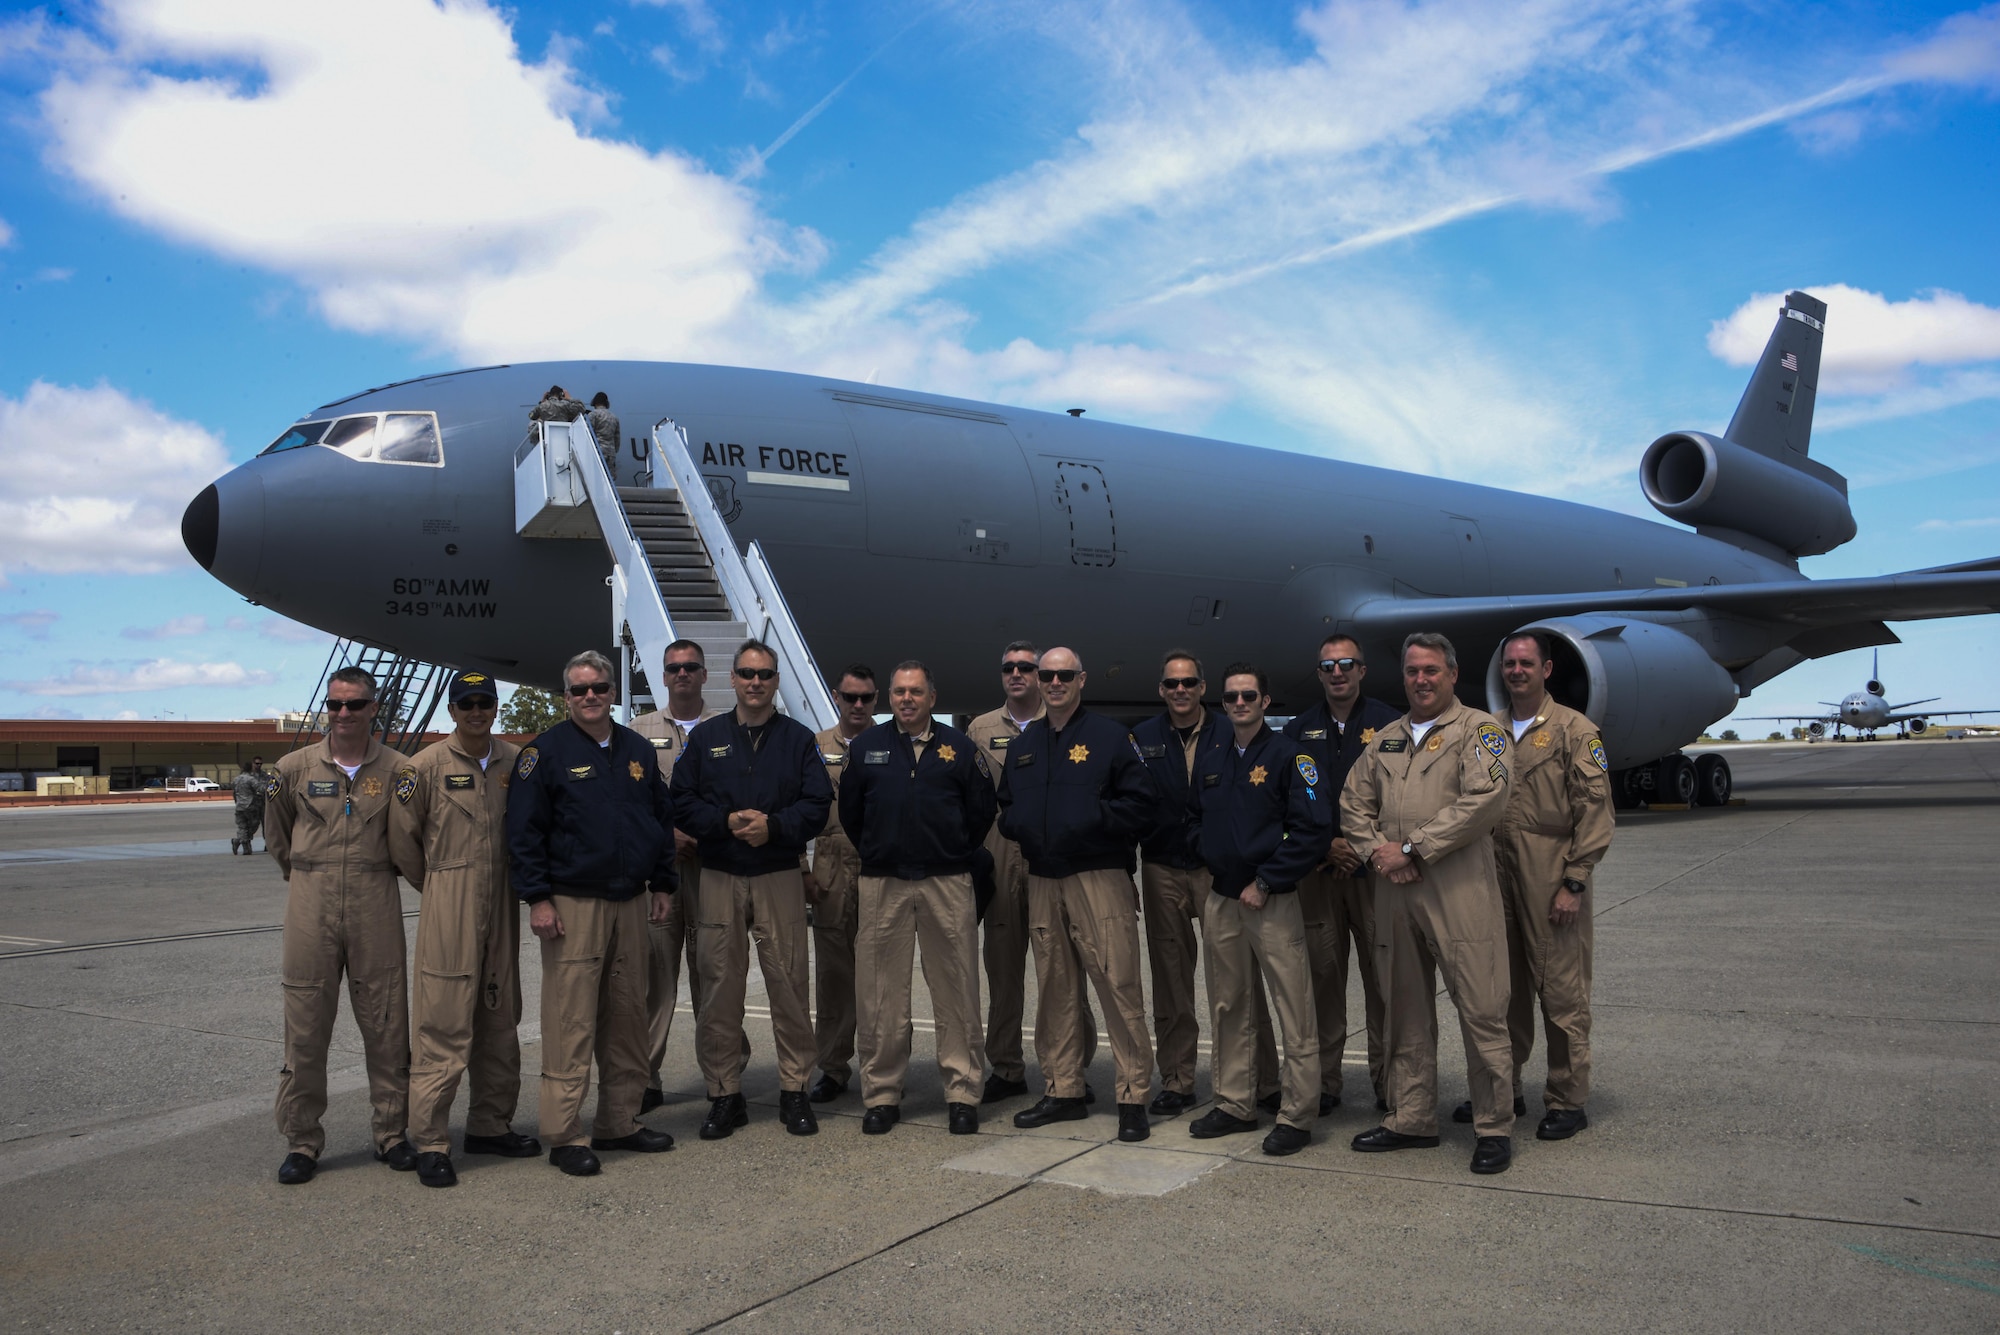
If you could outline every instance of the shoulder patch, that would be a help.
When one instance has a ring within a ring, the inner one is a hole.
[[[1498,727],[1490,723],[1483,723],[1478,726],[1477,733],[1479,742],[1497,759],[1504,756],[1506,749],[1505,736]]]
[[[1502,762],[1497,758],[1489,761],[1488,771],[1491,778],[1497,783],[1504,783],[1507,779],[1507,771]]]
[[[1609,768],[1607,753],[1599,737],[1592,735],[1587,744],[1587,750],[1593,761],[1598,764],[1601,770],[1608,772]]]
[[[411,766],[406,766],[399,769],[395,781],[393,791],[398,802],[407,805],[415,793],[418,785],[418,777],[415,768]]]
[[[1386,737],[1381,740],[1378,748],[1379,752],[1390,753],[1402,752],[1407,749],[1409,744],[1409,739],[1404,737]]]
[[[274,771],[265,778],[265,788],[267,797],[276,797],[281,789],[282,785],[278,774]]]
[[[517,776],[524,780],[530,777],[534,771],[539,760],[538,747],[531,745],[523,749],[518,760],[516,770]]]
[[[982,777],[991,778],[991,771],[990,766],[983,752],[975,748],[973,755],[975,766]]]
[[[1301,754],[1296,756],[1295,761],[1296,768],[1307,785],[1315,787],[1319,784],[1319,774],[1315,764],[1309,756]]]

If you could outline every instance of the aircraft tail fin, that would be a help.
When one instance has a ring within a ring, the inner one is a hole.
[[[1782,311],[1729,425],[1724,437],[1773,460],[1797,466],[1807,458],[1822,355],[1826,303],[1805,293],[1794,291],[1787,293]]]

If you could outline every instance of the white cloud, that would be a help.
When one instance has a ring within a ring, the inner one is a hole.
[[[287,644],[313,644],[330,645],[333,637],[321,631],[281,617],[272,616],[258,620],[256,625],[257,633],[264,638]]]
[[[1881,393],[1899,386],[1913,368],[1963,365],[2000,359],[2000,308],[1980,304],[1954,292],[1934,289],[1900,302],[1844,283],[1803,288],[1828,304],[1819,392],[1830,395]],[[1783,299],[1782,294],[1754,294],[1730,315],[1712,325],[1707,339],[1710,351],[1732,365],[1752,365],[1762,352]]]
[[[38,679],[1,681],[0,688],[35,696],[74,697],[201,687],[234,687],[271,684],[276,677],[268,671],[248,669],[233,661],[192,663],[163,658],[137,663],[73,663],[67,672]]]
[[[47,609],[36,610],[0,615],[0,624],[13,626],[29,639],[45,641],[49,638],[49,628],[60,619],[60,613]]]
[[[0,218],[0,248],[11,246],[15,237],[14,231],[4,218]]]
[[[109,386],[58,386],[37,380],[19,400],[0,394],[0,531],[9,535],[0,548],[0,567],[26,567],[53,573],[150,573],[191,563],[179,537],[179,519],[189,500],[228,466],[228,457],[216,438],[196,424],[178,420]]]
[[[655,153],[583,132],[571,116],[591,101],[556,53],[540,67],[524,63],[502,16],[473,0],[439,4],[360,0],[337,6],[269,5],[257,0],[114,0],[103,8],[107,44],[99,60],[64,65],[40,98],[53,161],[119,212],[168,235],[296,278],[334,325],[363,332],[416,336],[483,360],[567,355],[587,346],[597,355],[686,356],[705,348],[719,325],[737,315],[766,271],[820,253],[810,233],[790,234],[758,215],[748,194],[676,151]],[[208,70],[200,77],[153,72],[161,61]],[[705,8],[684,11],[699,36]],[[422,170],[398,174],[391,165],[413,160]],[[254,84],[234,73],[248,66],[262,76]]]
[[[146,641],[199,636],[208,633],[209,628],[206,616],[196,614],[174,617],[156,626],[144,627],[128,627],[119,632],[123,638]]]
[[[1920,532],[1943,532],[2000,527],[2000,516],[1949,520],[1943,519],[1931,519],[1920,522],[1915,528]]]

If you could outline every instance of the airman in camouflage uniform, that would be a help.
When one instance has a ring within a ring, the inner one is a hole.
[[[235,836],[231,841],[232,854],[252,855],[252,845],[263,821],[265,803],[272,779],[263,772],[261,757],[253,757],[248,767],[242,770],[232,784],[235,813]]]

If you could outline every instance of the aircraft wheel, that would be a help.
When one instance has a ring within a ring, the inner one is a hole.
[[[1610,773],[1610,790],[1614,810],[1635,810],[1639,804],[1639,799],[1629,779],[1631,770],[1619,770]]]
[[[1662,802],[1691,806],[1695,802],[1697,790],[1696,765],[1686,756],[1679,753],[1662,758],[1658,763],[1658,781],[1655,795]]]
[[[1694,805],[1709,807],[1726,807],[1733,791],[1733,776],[1726,758],[1718,754],[1710,753],[1699,756],[1694,765],[1695,788]]]

